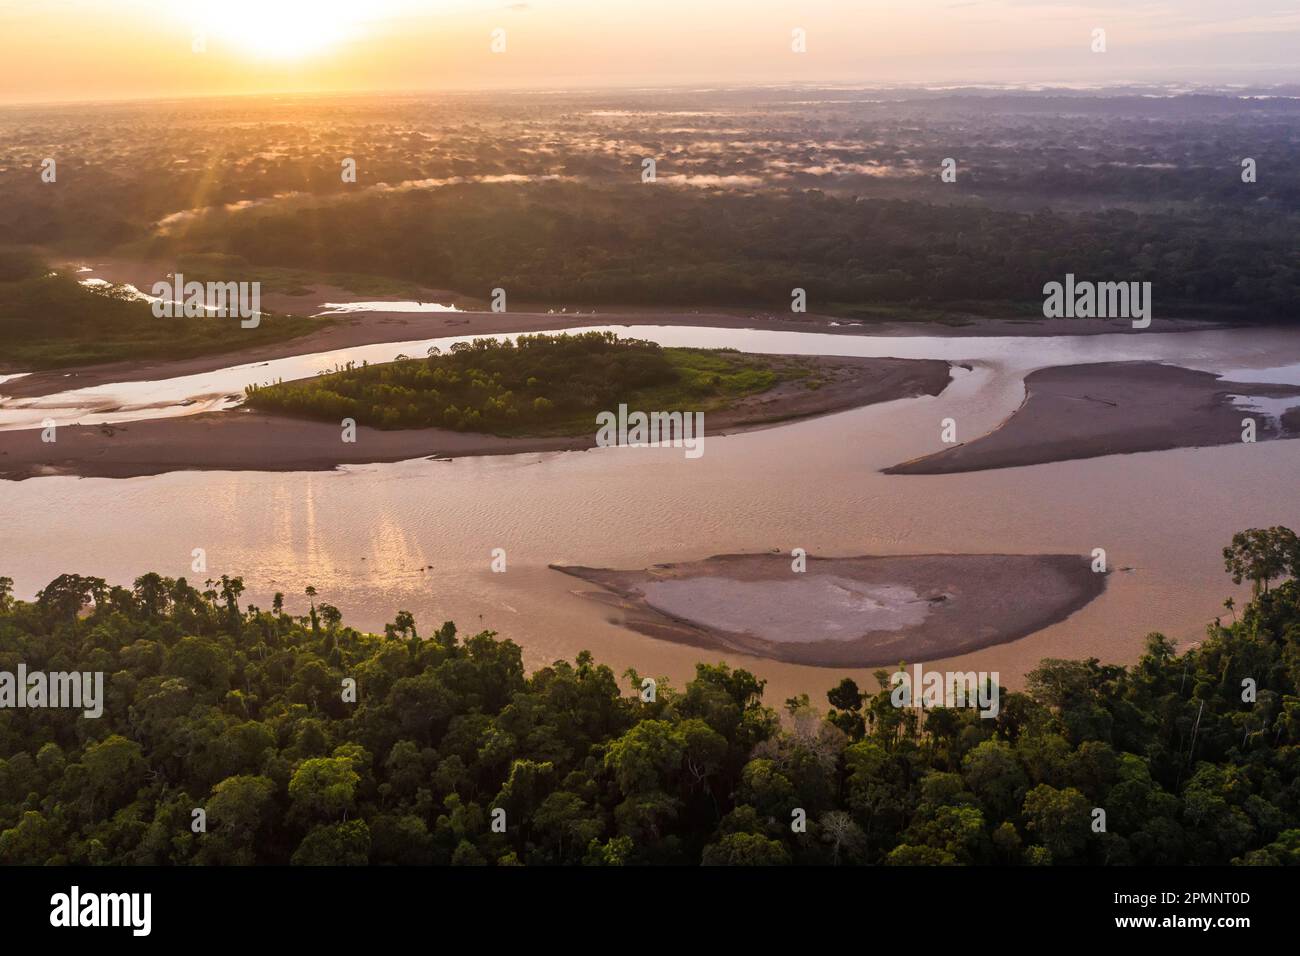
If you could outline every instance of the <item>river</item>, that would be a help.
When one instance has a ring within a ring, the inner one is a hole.
[[[703,457],[687,460],[679,449],[617,449],[344,467],[325,473],[185,472],[123,480],[52,477],[0,484],[0,573],[13,576],[18,596],[28,598],[57,574],[71,570],[126,584],[146,570],[189,577],[192,549],[205,549],[209,576],[243,575],[247,600],[268,607],[273,591],[285,591],[291,610],[305,610],[304,588],[311,585],[354,626],[377,630],[403,608],[428,632],[449,618],[465,631],[488,627],[522,644],[530,668],[589,649],[603,662],[684,683],[697,661],[722,655],[648,638],[620,626],[616,611],[574,595],[586,585],[547,568],[548,563],[633,568],[724,553],[805,548],[811,554],[1090,552],[1104,546],[1114,572],[1103,595],[1072,617],[1026,638],[944,662],[965,669],[996,671],[1013,688],[1042,657],[1097,657],[1116,664],[1133,661],[1151,630],[1185,643],[1198,640],[1228,594],[1242,595],[1223,572],[1220,551],[1235,531],[1252,525],[1300,525],[1300,441],[1155,452],[949,476],[885,476],[878,469],[939,448],[940,420],[953,417],[962,441],[992,429],[1021,403],[1025,373],[1048,365],[1144,359],[1228,373],[1233,379],[1300,383],[1300,330],[1243,330],[1156,334],[1007,338],[884,337],[648,326],[614,330],[671,345],[731,346],[759,352],[942,358],[966,364],[940,396],[897,401],[737,436],[708,436]],[[0,405],[0,427],[31,427],[48,414],[60,421],[124,420],[222,407],[248,383],[298,377],[347,361],[382,361],[456,341],[445,338],[320,353],[169,380],[112,385]],[[725,659],[768,679],[770,704],[804,691],[825,707],[824,692],[848,672],[863,683],[868,674],[784,664],[727,654]],[[493,548],[506,549],[506,573],[490,570]]]

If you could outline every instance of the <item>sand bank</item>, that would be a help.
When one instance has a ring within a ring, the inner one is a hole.
[[[1106,575],[1092,572],[1088,559],[1073,555],[929,555],[808,558],[805,572],[795,573],[788,553],[756,555],[722,555],[699,561],[626,571],[570,566],[551,567],[605,589],[578,593],[606,604],[618,614],[617,622],[657,638],[799,664],[834,667],[863,667],[940,659],[1020,638],[1066,618],[1104,591]]]
[[[1300,418],[1293,409],[1276,420],[1233,403],[1232,397],[1275,399],[1300,395],[1300,386],[1227,382],[1213,373],[1148,362],[1120,362],[1046,368],[1026,376],[1026,397],[1020,408],[995,430],[976,439],[884,470],[886,474],[934,475],[1013,467],[1117,454],[1241,443],[1244,417],[1255,417],[1257,440],[1300,437]]]

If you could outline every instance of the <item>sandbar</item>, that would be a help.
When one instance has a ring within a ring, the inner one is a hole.
[[[1020,407],[994,430],[971,441],[885,469],[886,474],[935,475],[1024,466],[1109,455],[1239,443],[1243,440],[1243,418],[1255,418],[1257,441],[1300,437],[1300,418],[1294,409],[1275,418],[1245,408],[1239,400],[1252,398],[1279,399],[1300,395],[1300,386],[1226,381],[1213,373],[1150,362],[1115,362],[1045,368],[1031,373],[1025,378],[1026,396]]]
[[[935,660],[1018,639],[1064,619],[1102,593],[1107,574],[1094,572],[1087,557],[1065,554],[934,554],[893,556],[807,557],[806,570],[797,573],[789,553],[719,555],[700,561],[657,565],[640,571],[552,565],[553,569],[599,586],[604,590],[577,592],[617,610],[617,622],[651,637],[790,663],[830,667],[866,667]]]

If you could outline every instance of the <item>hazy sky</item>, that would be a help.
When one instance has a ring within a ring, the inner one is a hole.
[[[1300,82],[1300,0],[687,0],[89,0],[0,0],[0,102],[308,90],[410,90],[446,88],[775,83],[819,81],[857,83],[1196,81],[1203,82]],[[1106,53],[1091,51],[1093,29],[1106,30]],[[806,30],[806,53],[792,52],[792,30]],[[492,53],[492,30],[504,29],[505,51]]]

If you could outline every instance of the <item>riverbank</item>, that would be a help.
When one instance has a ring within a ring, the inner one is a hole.
[[[936,475],[1014,467],[1119,454],[1241,443],[1245,417],[1256,420],[1256,441],[1300,437],[1300,421],[1295,408],[1276,419],[1248,408],[1251,399],[1281,399],[1300,396],[1300,387],[1278,384],[1229,382],[1212,373],[1151,362],[1114,362],[1046,368],[1031,373],[1025,378],[1026,398],[1020,407],[995,430],[966,443],[884,469],[888,475]]]
[[[0,431],[0,479],[16,480],[51,475],[122,478],[189,470],[314,471],[344,465],[435,458],[580,450],[595,447],[595,421],[586,434],[557,437],[506,437],[436,428],[387,430],[358,426],[355,442],[343,442],[340,424],[236,409],[175,418],[139,421],[121,425],[60,426],[56,442],[42,442],[40,429]],[[825,383],[811,390],[800,381],[783,382],[766,391],[740,399],[727,409],[707,414],[705,448],[709,437],[766,427],[788,421],[833,413],[876,403],[943,392],[950,378],[949,363],[937,360],[791,356],[782,357],[808,364]]]
[[[17,398],[36,397],[70,389],[198,374],[235,365],[272,360],[301,354],[438,337],[526,333],[594,326],[685,326],[866,336],[1019,337],[1137,333],[1128,320],[1012,318],[972,318],[966,325],[934,321],[864,321],[830,315],[746,310],[698,310],[606,307],[592,310],[558,312],[537,308],[502,313],[474,310],[479,304],[444,290],[423,289],[424,302],[461,302],[468,311],[444,312],[372,311],[332,314],[331,324],[294,339],[173,361],[142,360],[106,363],[34,372],[6,383],[2,395]],[[325,282],[307,286],[299,296],[274,291],[263,295],[262,304],[269,310],[309,316],[326,311],[327,305],[392,298],[362,294]],[[133,260],[92,260],[84,276],[146,288],[168,275],[163,264]],[[1146,332],[1204,331],[1230,327],[1226,323],[1170,318],[1156,320]],[[29,371],[0,363],[0,375]]]
[[[1104,591],[1106,575],[1092,572],[1088,559],[1073,555],[942,554],[829,558],[808,557],[805,571],[796,572],[790,554],[722,555],[695,562],[656,565],[642,571],[551,565],[553,569],[603,588],[580,593],[622,613],[624,626],[653,637],[715,650],[725,650],[795,664],[828,667],[866,667],[940,659],[1012,641],[1065,619]]]
[[[35,372],[6,383],[2,394],[11,398],[36,397],[75,388],[185,376],[237,365],[373,344],[419,340],[444,336],[468,336],[543,332],[595,326],[630,327],[640,325],[742,329],[846,335],[967,337],[1089,335],[1134,332],[1127,322],[1069,319],[1032,321],[989,319],[968,327],[919,322],[852,324],[827,316],[777,316],[770,314],[730,314],[718,312],[664,312],[640,310],[575,313],[520,312],[516,313],[466,312],[448,313],[360,312],[337,315],[331,324],[298,339],[176,361],[130,361]],[[1188,320],[1167,320],[1157,331],[1170,332],[1215,330],[1226,325]],[[0,374],[24,371],[18,367],[0,370]]]

